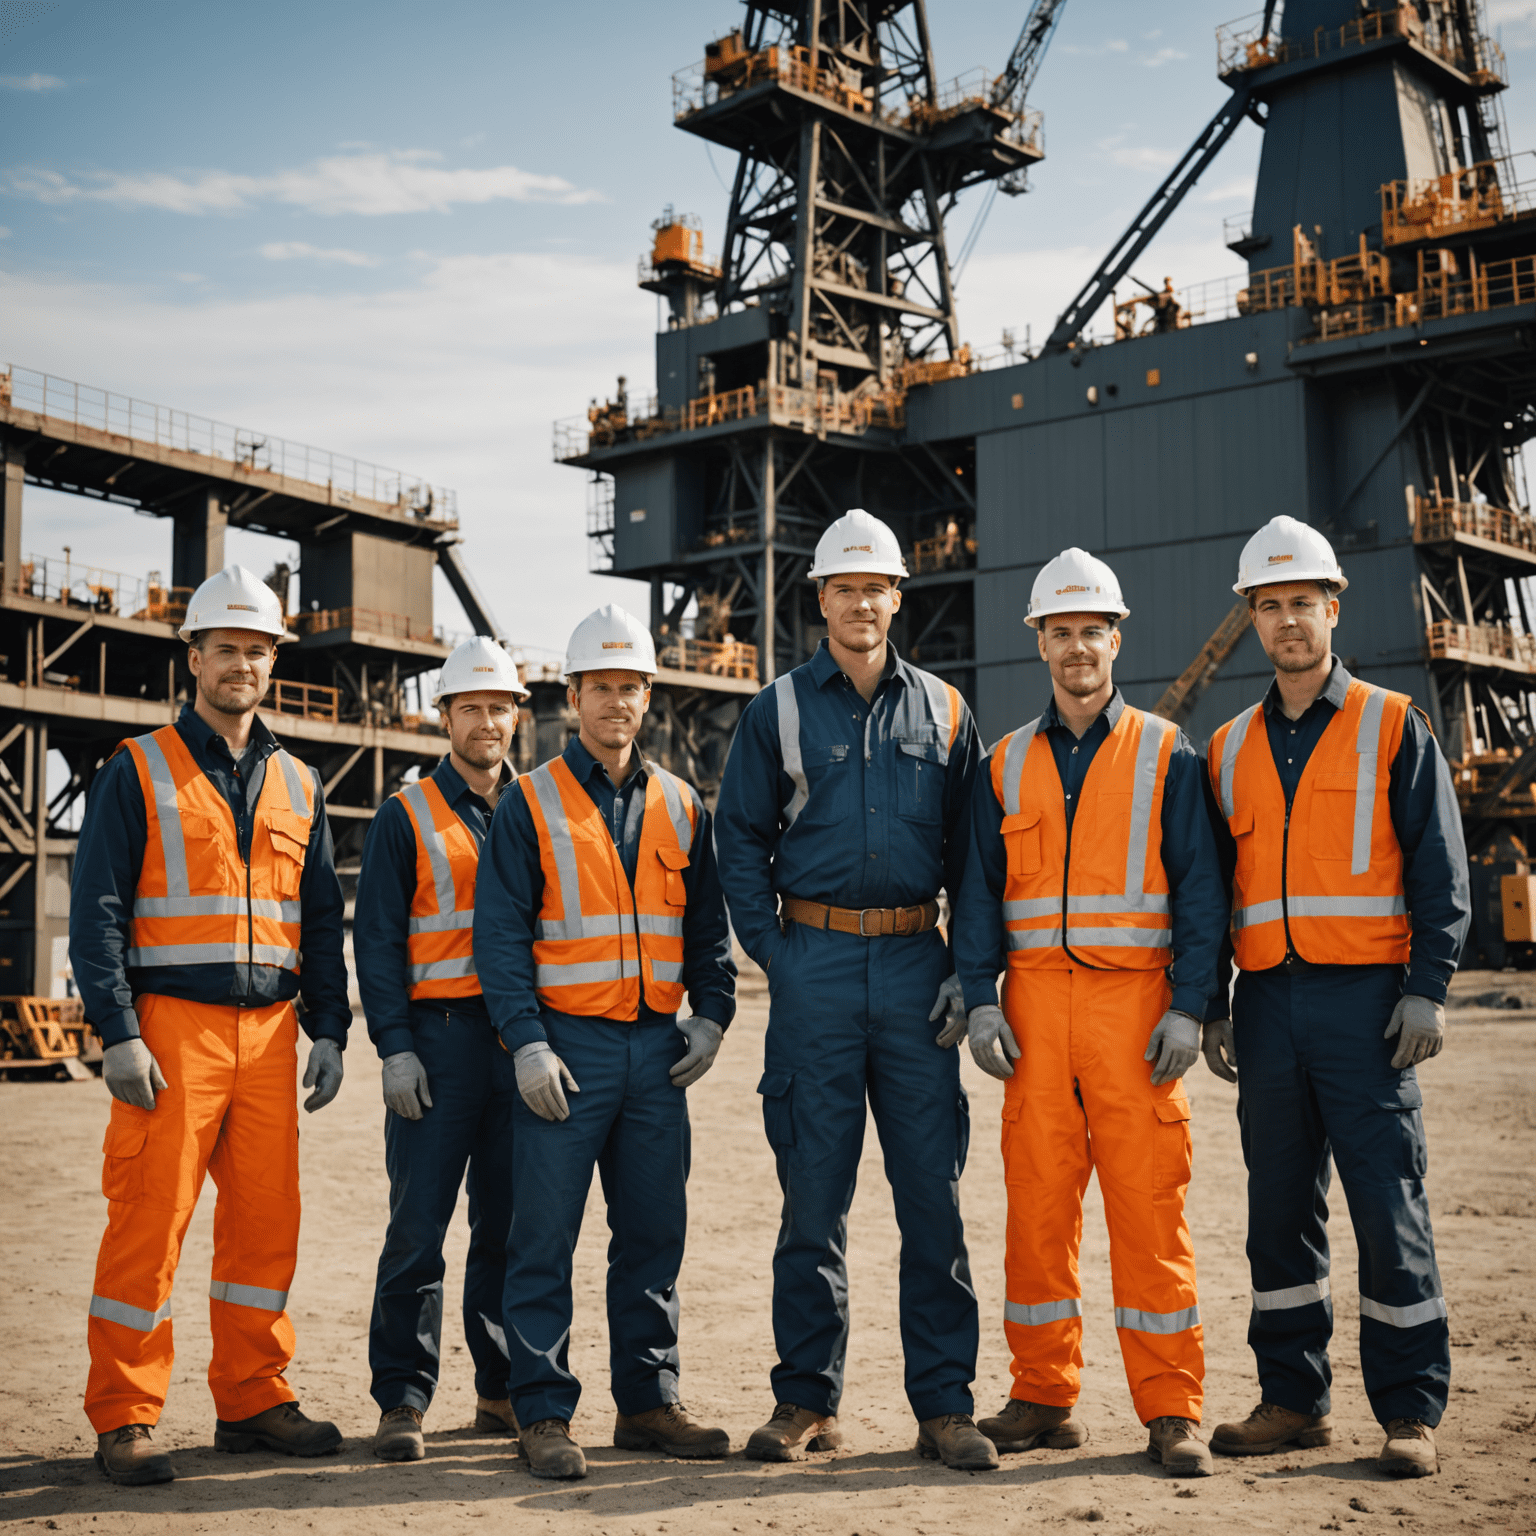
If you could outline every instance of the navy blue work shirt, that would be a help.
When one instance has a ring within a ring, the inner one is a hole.
[[[754,697],[743,715],[726,765],[716,813],[717,852],[734,930],[749,955],[765,968],[782,937],[778,912],[779,894],[852,909],[921,905],[945,889],[955,897],[964,871],[969,801],[982,751],[975,724],[963,701],[946,763],[922,673],[889,648],[884,670],[869,704],[836,663],[824,638],[812,658]],[[794,688],[805,795],[785,766],[778,687]]]
[[[1403,855],[1403,883],[1413,928],[1405,992],[1443,1003],[1471,922],[1470,878],[1460,811],[1449,767],[1424,716],[1413,707],[1407,711],[1399,750],[1390,767],[1388,802],[1391,823]],[[1284,715],[1277,681],[1271,683],[1262,701],[1267,737],[1289,810],[1306,764],[1329,723],[1344,706],[1352,676],[1335,656],[1327,684],[1301,717],[1293,722]],[[1206,799],[1228,892],[1236,865],[1236,844],[1206,775]],[[1228,1017],[1232,951],[1229,934],[1223,943],[1218,991],[1211,1004],[1211,1019]],[[1307,965],[1309,971],[1325,972],[1336,967]]]
[[[492,1022],[509,1052],[548,1038],[542,1019],[573,1017],[541,1005],[536,993],[533,946],[545,885],[536,826],[524,794],[516,790],[499,797],[477,876],[474,949],[476,965]],[[683,921],[683,981],[693,1013],[727,1028],[734,1017],[736,967],[731,957],[730,932],[713,849],[710,815],[690,785],[696,816],[690,861],[682,873],[687,898]],[[649,772],[642,759],[620,787],[613,784],[604,766],[574,737],[561,756],[607,823],[633,893]],[[656,1013],[641,998],[637,1020],[618,1022],[674,1023],[677,1015]]]
[[[71,888],[69,933],[71,964],[86,1016],[108,1047],[140,1035],[132,1000],[142,995],[159,995],[216,1006],[253,1008],[300,998],[299,1021],[311,1039],[331,1038],[344,1047],[351,1020],[343,946],[343,901],[321,787],[307,767],[313,787],[314,813],[300,889],[302,975],[276,966],[236,963],[126,968],[128,928],[147,841],[147,815],[135,760],[125,748],[106,762],[90,788],[76,850]],[[259,714],[252,722],[247,750],[237,765],[227,743],[186,704],[174,725],[193,758],[232,809],[241,858],[249,862],[255,810],[264,785],[268,760],[280,746]]]
[[[1200,1020],[1217,985],[1218,958],[1229,915],[1229,903],[1207,817],[1202,785],[1205,775],[1203,761],[1181,729],[1176,734],[1164,786],[1161,816],[1161,861],[1169,882],[1173,958],[1170,1008]],[[998,1003],[996,981],[1006,962],[1006,931],[1002,910],[1007,874],[1006,847],[1001,828],[1004,811],[991,787],[991,755],[987,757],[972,804],[971,848],[956,919],[955,954],[967,1009]],[[1126,706],[1118,687],[1103,711],[1079,739],[1060,719],[1053,693],[1039,720],[1037,733],[1048,741],[1063,789],[1068,827],[1072,825],[1086,775],[1098,750],[1118,722]]]
[[[399,796],[392,796],[376,811],[363,850],[354,910],[354,958],[369,1035],[382,1058],[414,1049],[408,990],[408,922],[417,887],[417,839],[409,814]],[[473,837],[477,850],[482,848],[492,821],[492,806],[469,786],[445,754],[430,776],[449,806]],[[486,1014],[482,995],[421,1000],[427,1005],[460,1013]],[[516,772],[504,760],[498,795],[507,793],[516,782]]]

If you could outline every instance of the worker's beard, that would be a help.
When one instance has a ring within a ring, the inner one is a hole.
[[[508,743],[498,740],[493,742],[473,741],[455,749],[459,757],[475,768],[485,770],[495,768],[505,759]]]
[[[211,682],[205,677],[199,677],[197,681],[198,690],[209,706],[217,712],[231,716],[243,716],[262,701],[268,688],[258,681],[253,689],[249,683],[233,684],[222,682]]]
[[[1307,672],[1316,669],[1328,656],[1327,646],[1320,642],[1308,644],[1301,650],[1291,647],[1281,650],[1270,658],[1277,671],[1290,674]]]

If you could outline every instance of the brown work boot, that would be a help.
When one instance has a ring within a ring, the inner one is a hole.
[[[838,1427],[836,1415],[824,1415],[791,1403],[779,1402],[768,1423],[753,1432],[743,1451],[748,1459],[783,1462],[801,1459],[805,1453],[832,1450],[841,1446],[844,1438]]]
[[[474,1428],[481,1431],[508,1434],[515,1438],[520,1434],[518,1422],[509,1398],[491,1400],[477,1395]]]
[[[382,1413],[374,1441],[374,1454],[381,1459],[400,1462],[424,1459],[424,1440],[421,1427],[423,1418],[422,1412],[411,1405],[401,1405]]]
[[[1243,1422],[1218,1424],[1211,1437],[1211,1449],[1225,1455],[1259,1455],[1273,1453],[1286,1446],[1317,1447],[1331,1444],[1332,1428],[1329,1416],[1304,1414],[1267,1402],[1260,1402]]]
[[[1394,1419],[1386,1425],[1387,1438],[1377,1462],[1381,1470],[1394,1477],[1419,1477],[1438,1473],[1438,1459],[1432,1428],[1415,1419]]]
[[[730,1453],[729,1433],[721,1428],[707,1428],[697,1423],[680,1403],[668,1403],[636,1415],[617,1414],[613,1439],[614,1447],[630,1450],[656,1449],[676,1458],[723,1458]]]
[[[1010,1398],[998,1415],[982,1419],[976,1427],[1001,1453],[1025,1451],[1040,1446],[1055,1449],[1076,1448],[1087,1442],[1087,1428],[1071,1419],[1072,1408],[1038,1404]]]
[[[1197,1425],[1188,1419],[1174,1416],[1162,1416],[1153,1419],[1148,1426],[1150,1436],[1146,1454],[1151,1461],[1162,1464],[1170,1475],[1177,1477],[1210,1476],[1213,1472],[1212,1457],[1206,1443],[1199,1438]]]
[[[522,1429],[519,1437],[518,1454],[536,1478],[573,1480],[585,1477],[587,1470],[584,1454],[571,1437],[567,1421],[552,1418],[538,1421]]]
[[[233,1453],[247,1452],[260,1447],[292,1456],[313,1457],[340,1450],[342,1435],[334,1424],[309,1420],[293,1400],[276,1405],[254,1416],[234,1423],[217,1419],[213,1449]]]
[[[946,1414],[919,1422],[916,1452],[925,1459],[941,1459],[945,1466],[957,1470],[976,1471],[997,1469],[1000,1465],[996,1447],[979,1430],[970,1414]]]
[[[153,1448],[151,1437],[151,1426],[144,1424],[128,1424],[98,1436],[98,1447],[94,1458],[96,1466],[115,1483],[130,1486],[167,1482],[174,1479],[174,1472],[168,1455]]]

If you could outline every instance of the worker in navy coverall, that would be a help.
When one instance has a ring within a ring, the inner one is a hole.
[[[946,1047],[965,1032],[948,946],[923,905],[960,886],[980,746],[972,717],[955,691],[901,659],[886,639],[905,567],[894,535],[870,514],[855,510],[833,524],[819,544],[814,568],[830,630],[812,658],[757,695],[745,711],[727,763],[717,809],[716,842],[734,932],[768,976],[770,1016],[760,1094],[785,1202],[774,1258],[775,1414],[748,1442],[747,1456],[780,1461],[836,1445],[848,1339],[847,1226],[869,1105],[876,1117],[901,1235],[900,1316],[907,1396],[922,1429],[920,1450],[954,1465],[996,1466],[996,1452],[970,1424],[979,1325],[957,1195],[968,1142],[968,1109],[955,1054],[936,1043],[933,1020],[954,1000]]]

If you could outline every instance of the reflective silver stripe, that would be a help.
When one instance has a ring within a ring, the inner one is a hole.
[[[1372,687],[1363,709],[1358,730],[1356,748],[1358,754],[1351,867],[1351,875],[1365,874],[1370,870],[1372,827],[1377,787],[1380,730],[1386,696],[1385,691]]]
[[[564,919],[559,921],[540,919],[539,936],[545,939],[576,939],[589,935],[581,910],[577,856],[556,780],[549,763],[536,769],[528,776],[546,823],[561,893]],[[601,936],[601,929],[592,928],[590,936]]]
[[[1237,758],[1253,720],[1262,711],[1262,703],[1253,706],[1236,717],[1229,727],[1224,740],[1219,779],[1219,799],[1223,814],[1229,819],[1235,815],[1233,784]]]
[[[683,966],[681,961],[664,961],[652,959],[651,965],[653,978],[658,982],[676,983],[682,981]]]
[[[1361,1294],[1360,1299],[1360,1315],[1399,1328],[1408,1328],[1448,1317],[1448,1309],[1443,1295],[1405,1307],[1391,1307],[1377,1302]]]
[[[1046,897],[1004,902],[1002,910],[1005,922],[1025,920],[1056,915],[1061,911],[1061,900],[1057,897]]]
[[[280,763],[285,779],[290,810],[302,816],[313,818],[313,810],[303,777],[304,769],[292,755],[280,747],[274,756]]]
[[[1326,1275],[1315,1282],[1267,1292],[1252,1291],[1253,1308],[1259,1311],[1284,1310],[1319,1303],[1330,1297],[1330,1279]]]
[[[1027,752],[1039,726],[1038,717],[1013,733],[1009,739],[1005,754],[1003,768],[1004,810],[1007,815],[1021,814],[1021,798],[1022,770]]]
[[[683,918],[679,916],[641,914],[638,919],[638,931],[643,935],[665,936],[682,938],[683,934]]]
[[[784,771],[794,784],[794,792],[789,803],[782,811],[786,828],[793,825],[808,799],[808,783],[804,770],[800,739],[800,719],[792,672],[776,678],[774,686],[777,705],[781,758]]]
[[[125,964],[130,967],[213,964],[243,964],[247,961],[289,969],[297,968],[300,951],[274,945],[257,945],[221,943],[185,944],[131,948],[127,953]]]
[[[1068,926],[1067,937],[1072,946],[1148,948],[1165,948],[1171,946],[1171,928],[1138,928],[1126,927],[1086,928]]]
[[[210,1285],[209,1295],[211,1299],[235,1305],[277,1312],[281,1312],[285,1309],[289,1293],[229,1282],[212,1281]]]
[[[171,1300],[167,1299],[158,1310],[150,1311],[131,1306],[125,1303],[93,1294],[89,1307],[89,1315],[145,1333],[150,1332],[162,1322],[170,1318],[172,1314]]]
[[[1142,896],[1145,890],[1146,859],[1153,805],[1157,787],[1157,770],[1164,738],[1177,729],[1174,725],[1158,716],[1143,712],[1141,729],[1133,769],[1133,782],[1124,891],[1126,901]],[[1138,907],[1121,910],[1145,910]]]
[[[625,979],[622,959],[564,964],[539,963],[536,967],[536,986],[540,988],[617,981]]]
[[[424,933],[455,931],[472,929],[474,922],[474,911],[470,910],[435,914],[417,917],[413,916],[408,919],[408,933]]]
[[[1010,1300],[1005,1303],[1005,1321],[1024,1326],[1039,1326],[1083,1315],[1080,1298],[1067,1298],[1035,1305],[1016,1303]]]
[[[1115,1327],[1148,1333],[1165,1335],[1177,1333],[1197,1326],[1200,1322],[1198,1305],[1168,1313],[1147,1312],[1129,1308],[1115,1307]]]
[[[205,896],[139,897],[134,900],[133,916],[140,919],[215,916],[245,916],[247,909],[245,898],[234,895],[209,895]],[[253,916],[289,923],[301,922],[301,904],[297,901],[285,902],[255,899],[248,904]]]
[[[1284,915],[1284,905],[1279,899],[1251,904],[1245,907],[1234,908],[1231,916],[1230,927],[1233,932],[1268,923],[1281,921]]]
[[[405,785],[400,792],[402,798],[410,808],[431,869],[439,914],[456,911],[456,894],[451,864],[445,840],[434,823],[430,802],[420,781]]]
[[[1151,914],[1166,915],[1170,909],[1170,894],[1129,890],[1123,895],[1073,895],[1068,898],[1068,914]]]
[[[170,766],[159,742],[152,735],[137,739],[144,754],[153,792],[160,835],[162,857],[166,873],[167,895],[172,898],[187,898],[191,895],[187,869],[184,836],[177,799],[176,787]]]
[[[691,852],[693,829],[678,783],[669,773],[654,762],[648,762],[644,765],[660,787],[677,839],[678,845],[684,853]]]
[[[570,924],[566,922],[538,920],[538,938],[542,940],[563,940],[574,937],[595,938],[633,935],[635,931],[635,919],[631,912],[577,916],[581,931],[574,935],[566,931]]]
[[[412,983],[434,980],[443,980],[476,977],[478,973],[472,956],[469,956],[408,965],[408,979]]]
[[[1008,950],[1026,950],[1059,947],[1062,942],[1062,931],[1059,925],[1050,929],[1020,930],[1010,930],[1006,932],[1007,946]]]
[[[1292,917],[1387,917],[1404,914],[1408,911],[1404,894],[1383,896],[1287,896],[1288,914]]]
[[[949,757],[949,744],[954,725],[949,690],[943,682],[932,674],[920,669],[915,669],[922,684],[927,700],[929,711],[938,733],[937,745],[939,749],[941,763],[947,764]]]

